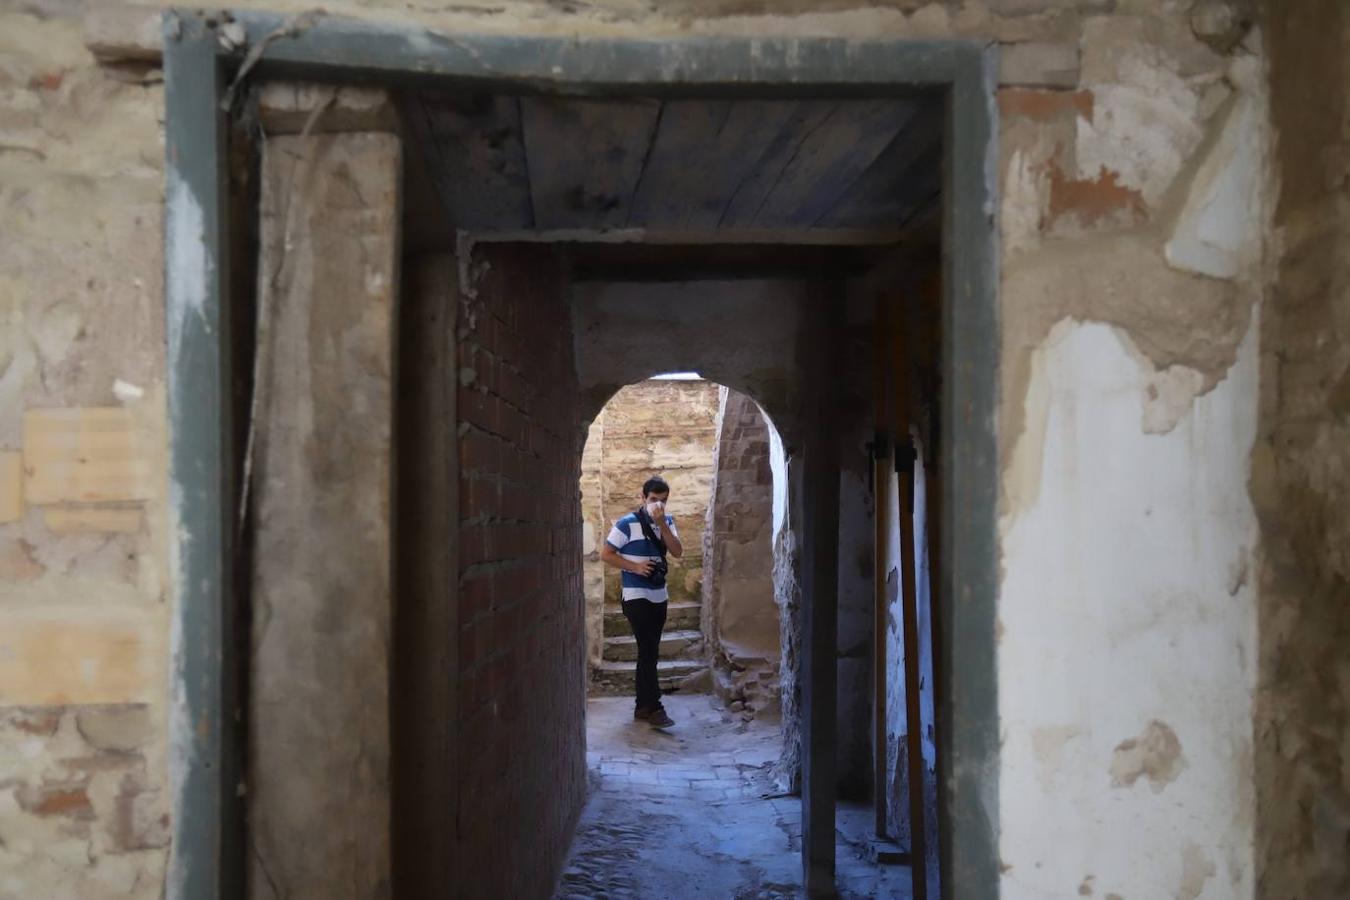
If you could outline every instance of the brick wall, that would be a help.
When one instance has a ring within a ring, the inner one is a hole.
[[[554,886],[585,794],[582,555],[578,484],[581,443],[570,322],[563,294],[564,274],[549,250],[537,246],[506,245],[486,248],[475,257],[476,295],[464,299],[460,315],[460,590],[458,668],[459,741],[458,893],[465,897],[548,897]]]

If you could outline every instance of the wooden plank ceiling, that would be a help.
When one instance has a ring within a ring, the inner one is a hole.
[[[941,185],[942,106],[939,99],[813,100],[592,99],[480,94],[421,93],[411,98],[404,110],[422,146],[437,190],[456,228],[486,234],[531,231],[604,231],[635,228],[664,233],[901,232],[908,222],[930,219]]]

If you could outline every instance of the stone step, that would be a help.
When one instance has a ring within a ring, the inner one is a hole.
[[[692,655],[698,650],[702,640],[702,633],[695,629],[686,630],[664,631],[660,647],[660,658],[671,660]],[[609,661],[634,661],[639,657],[636,640],[632,635],[605,637],[602,657]]]
[[[671,630],[698,629],[700,625],[701,613],[701,604],[693,601],[670,601],[668,605],[667,612],[666,629]],[[605,637],[631,635],[631,630],[619,604],[606,604],[604,616],[604,633]]]
[[[632,695],[635,690],[635,675],[636,663],[631,661],[605,661],[591,673],[591,695]],[[704,670],[706,666],[700,661],[692,660],[663,660],[658,663],[658,677],[662,690],[669,691],[675,689],[684,678]]]

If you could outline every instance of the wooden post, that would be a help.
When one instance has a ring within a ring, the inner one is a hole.
[[[259,372],[256,451],[253,478],[255,539],[249,723],[249,897],[374,897],[387,891],[390,869],[390,734],[391,530],[394,306],[397,294],[401,144],[394,133],[359,132],[270,137],[262,161]]]
[[[887,304],[883,295],[879,295],[876,302],[874,325],[874,380],[875,435],[871,449],[873,470],[872,477],[874,508],[874,623],[873,686],[874,694],[873,727],[875,835],[883,839],[888,837],[887,760],[887,640],[886,551],[889,534],[889,456],[886,354],[888,341]]]
[[[911,843],[911,868],[914,900],[927,900],[927,860],[924,804],[918,625],[913,511],[915,449],[910,430],[912,416],[909,377],[910,359],[903,346],[903,333],[899,325],[901,318],[896,316],[896,326],[891,329],[892,362],[896,435],[894,450],[895,467],[899,478],[899,515],[901,558],[902,621],[903,628],[907,763]]]

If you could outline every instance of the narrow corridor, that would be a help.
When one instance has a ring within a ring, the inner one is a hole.
[[[673,694],[662,700],[677,726],[662,733],[632,720],[630,698],[598,696],[587,701],[589,795],[557,896],[558,900],[589,898],[707,898],[711,900],[773,900],[803,896],[800,859],[800,797],[783,795],[771,769],[779,754],[780,733],[775,721],[748,721],[720,707],[715,696]],[[908,869],[878,867],[866,858],[864,842],[841,836],[838,851],[838,881],[840,898],[909,898]],[[865,819],[840,808],[840,824],[857,822],[860,836]]]

